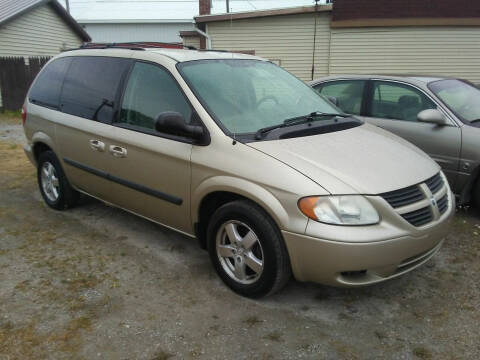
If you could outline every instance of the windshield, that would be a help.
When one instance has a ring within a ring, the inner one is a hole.
[[[285,120],[306,115],[314,112],[339,113],[338,109],[320,96],[312,89],[300,80],[281,68],[269,62],[253,60],[226,59],[228,60],[204,60],[181,63],[178,67],[182,75],[209,113],[231,133],[236,134],[249,134],[257,132],[259,129],[280,124]]]
[[[480,119],[480,90],[463,81],[451,79],[453,80],[443,80],[434,82],[429,85],[429,88],[463,121],[469,122]]]

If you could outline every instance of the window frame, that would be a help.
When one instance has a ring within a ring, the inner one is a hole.
[[[196,145],[206,146],[210,144],[199,144],[196,140],[189,137],[169,134],[165,133],[161,133],[155,130],[120,122],[121,111],[123,104],[127,86],[134,68],[137,63],[143,63],[151,65],[165,71],[167,75],[171,77],[180,93],[184,98],[191,111],[190,121],[194,120],[197,124],[203,128],[206,133],[206,137],[210,137],[208,130],[201,119],[182,88],[175,77],[173,75],[165,66],[155,62],[141,59],[132,59],[132,63],[126,74],[125,78],[122,84],[118,107],[110,124],[113,126],[153,136],[164,138],[170,140]]]
[[[323,95],[321,92],[326,85],[330,85],[337,84],[343,82],[351,82],[364,81],[364,88],[363,86],[361,105],[360,114],[354,114],[346,113],[353,116],[367,116],[366,114],[368,106],[367,101],[367,97],[369,90],[369,79],[355,78],[350,79],[348,78],[340,78],[338,79],[333,79],[312,85],[315,91],[317,91],[319,95],[322,95],[326,97],[326,95]]]
[[[373,78],[368,80],[369,83],[367,96],[366,101],[367,106],[366,117],[385,120],[394,121],[400,121],[408,123],[422,123],[418,121],[414,122],[406,120],[394,119],[381,118],[372,116],[372,110],[374,95],[374,82],[382,82],[394,84],[398,84],[413,88],[419,92],[431,101],[436,105],[438,110],[445,116],[448,122],[444,126],[458,127],[457,123],[453,120],[450,115],[443,107],[439,101],[425,91],[419,87],[411,83],[403,81],[391,79]]]

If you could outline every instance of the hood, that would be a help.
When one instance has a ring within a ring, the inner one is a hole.
[[[429,156],[415,146],[391,133],[377,127],[367,124],[350,129],[312,136],[250,143],[248,145],[284,163],[302,173],[313,180],[332,194],[352,194],[356,193],[373,195],[400,189],[423,181],[436,174],[441,169]]]

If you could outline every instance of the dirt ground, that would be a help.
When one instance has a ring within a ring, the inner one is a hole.
[[[199,249],[195,241],[122,211],[85,198],[80,206],[66,212],[54,212],[44,204],[37,189],[35,171],[24,155],[21,145],[24,139],[18,117],[0,117],[0,360],[29,359],[277,359],[480,359],[480,215],[469,209],[459,209],[445,246],[427,265],[399,279],[367,288],[346,290],[292,281],[280,294],[257,302],[237,296],[224,286],[213,271],[206,252]]]

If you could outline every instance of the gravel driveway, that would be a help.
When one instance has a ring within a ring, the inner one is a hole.
[[[239,297],[225,287],[213,271],[206,252],[199,249],[195,241],[122,211],[85,198],[81,205],[66,212],[55,212],[44,205],[37,189],[35,171],[24,155],[20,144],[24,139],[17,119],[0,117],[0,360],[31,359],[295,359],[480,359],[480,241],[480,216],[467,208],[459,210],[444,248],[425,266],[399,279],[367,288],[345,290],[292,281],[281,293],[263,300],[255,301]]]

